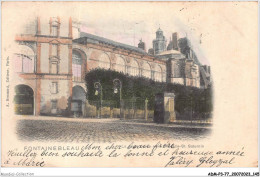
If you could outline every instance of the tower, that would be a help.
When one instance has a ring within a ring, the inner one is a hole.
[[[166,50],[166,40],[164,34],[163,36],[163,31],[159,28],[156,32],[156,38],[157,39],[153,40],[153,47],[155,54],[155,55],[160,53]]]

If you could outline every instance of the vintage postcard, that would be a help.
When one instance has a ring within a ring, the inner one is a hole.
[[[2,2],[2,66],[1,75],[2,87],[1,110],[2,126],[1,167],[8,167],[176,167],[258,167],[258,23],[258,2],[253,2]]]

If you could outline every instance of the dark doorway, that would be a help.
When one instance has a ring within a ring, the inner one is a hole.
[[[86,99],[86,94],[84,90],[81,86],[74,86],[72,90],[72,107],[71,109],[75,117],[79,117],[83,115]]]
[[[32,88],[26,85],[17,85],[15,88],[15,92],[16,94],[14,98],[15,108],[15,114],[22,115],[33,115],[34,105],[34,94]]]

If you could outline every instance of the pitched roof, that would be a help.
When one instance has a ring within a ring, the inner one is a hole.
[[[122,48],[128,50],[134,51],[140,53],[144,55],[147,55],[152,56],[143,50],[137,47],[125,44],[118,42],[102,37],[87,33],[81,32],[80,34],[80,38],[76,39],[75,39],[72,41],[78,43],[83,44],[87,42],[90,42],[91,44],[91,40],[98,41],[98,42],[108,44],[117,47]],[[89,41],[87,40],[90,39]]]

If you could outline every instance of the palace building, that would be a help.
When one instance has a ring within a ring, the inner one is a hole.
[[[201,66],[195,62],[191,54],[186,56],[181,53],[178,47],[178,37],[176,32],[173,35],[171,43],[166,49],[166,40],[160,27],[156,32],[156,39],[152,41],[154,47],[147,52],[145,47],[145,43],[141,40],[137,47],[125,44],[91,34],[82,32],[77,35],[78,29],[73,27],[73,20],[59,17],[43,18],[38,17],[26,26],[23,33],[16,35],[15,40],[17,44],[13,58],[14,62],[16,83],[14,101],[16,114],[51,115],[70,115],[72,103],[83,109],[86,102],[86,94],[87,90],[84,79],[85,73],[93,69],[98,68],[108,69],[139,77],[145,77],[160,82],[178,83],[188,86],[206,88],[210,83],[210,68],[205,66]]]

